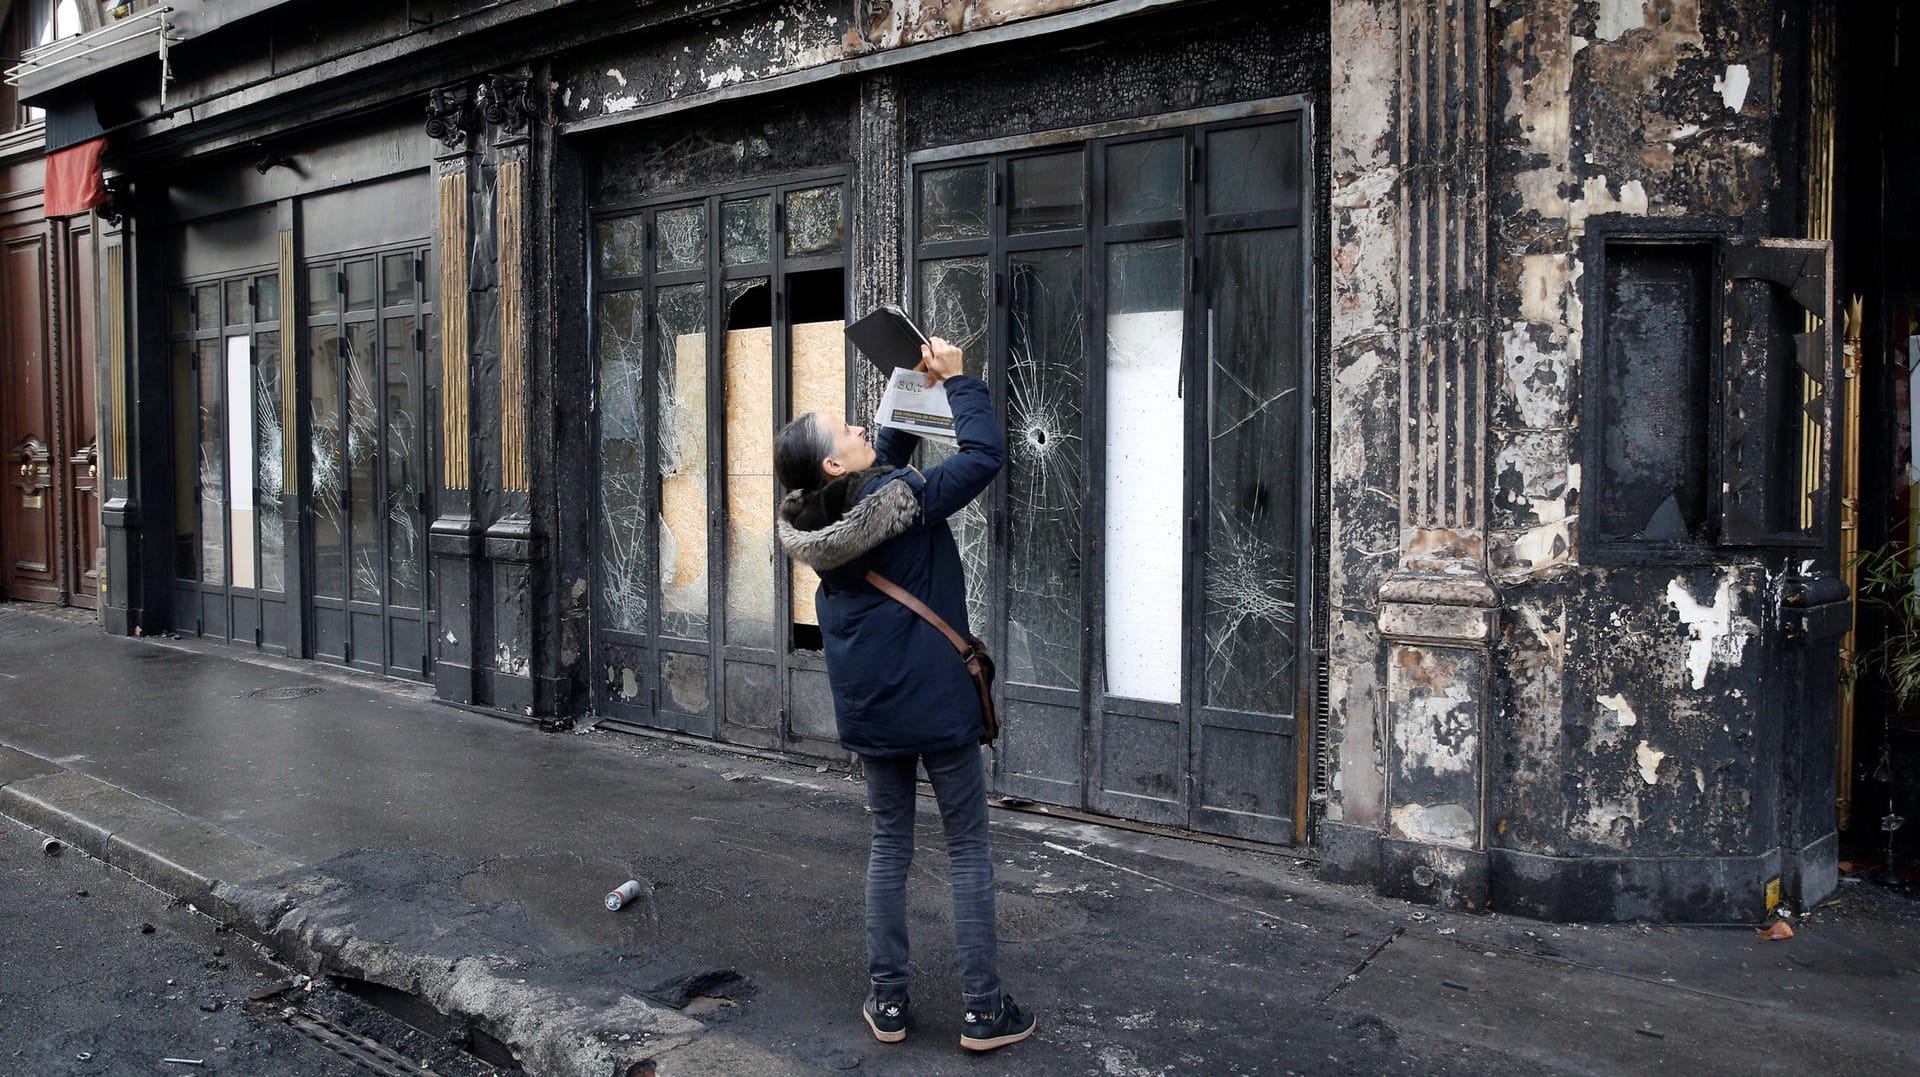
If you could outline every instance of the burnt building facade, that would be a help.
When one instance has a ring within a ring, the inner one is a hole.
[[[1835,154],[1876,122],[1849,114],[1838,64],[1897,18],[1807,3],[1088,0],[593,3],[587,0],[330,5],[292,1],[147,7],[19,68],[22,90],[68,130],[99,131],[112,206],[96,214],[107,630],[185,633],[431,683],[443,701],[548,724],[576,720],[802,755],[838,755],[809,578],[773,544],[772,433],[807,409],[871,413],[880,378],[844,344],[843,325],[880,302],[902,302],[988,381],[1010,436],[1006,475],[955,524],[968,560],[972,621],[1000,657],[1005,731],[992,769],[999,794],[1061,809],[1317,852],[1327,874],[1420,900],[1557,917],[1731,919],[1832,888],[1842,787],[1839,653],[1850,615],[1842,569],[1843,347],[1836,297],[1854,284]]]

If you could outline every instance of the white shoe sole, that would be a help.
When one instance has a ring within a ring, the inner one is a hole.
[[[896,1043],[902,1041],[906,1038],[906,1029],[895,1032],[887,1032],[878,1028],[872,1016],[863,1007],[862,1014],[869,1026],[875,1038],[882,1043]]]

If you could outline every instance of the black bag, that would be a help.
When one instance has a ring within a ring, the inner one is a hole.
[[[962,637],[939,616],[917,598],[885,577],[870,569],[865,576],[866,582],[911,610],[942,633],[956,649],[967,668],[977,690],[983,718],[982,745],[991,745],[999,736],[1000,724],[993,702],[992,687],[996,671],[985,642],[976,637]]]

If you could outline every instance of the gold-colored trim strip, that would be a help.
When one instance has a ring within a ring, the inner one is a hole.
[[[526,348],[522,230],[524,191],[524,162],[516,159],[501,162],[498,172],[497,224],[499,236],[502,442],[502,487],[511,493],[528,491],[524,373]]]
[[[443,484],[447,490],[466,490],[469,484],[468,409],[467,251],[468,221],[465,171],[451,171],[439,177],[440,299],[442,306],[442,386]]]

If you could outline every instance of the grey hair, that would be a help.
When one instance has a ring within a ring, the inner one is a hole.
[[[826,483],[827,478],[821,463],[833,453],[834,445],[831,435],[820,421],[817,412],[809,412],[796,418],[784,426],[776,437],[774,447],[774,473],[781,485],[788,490],[814,491]]]

